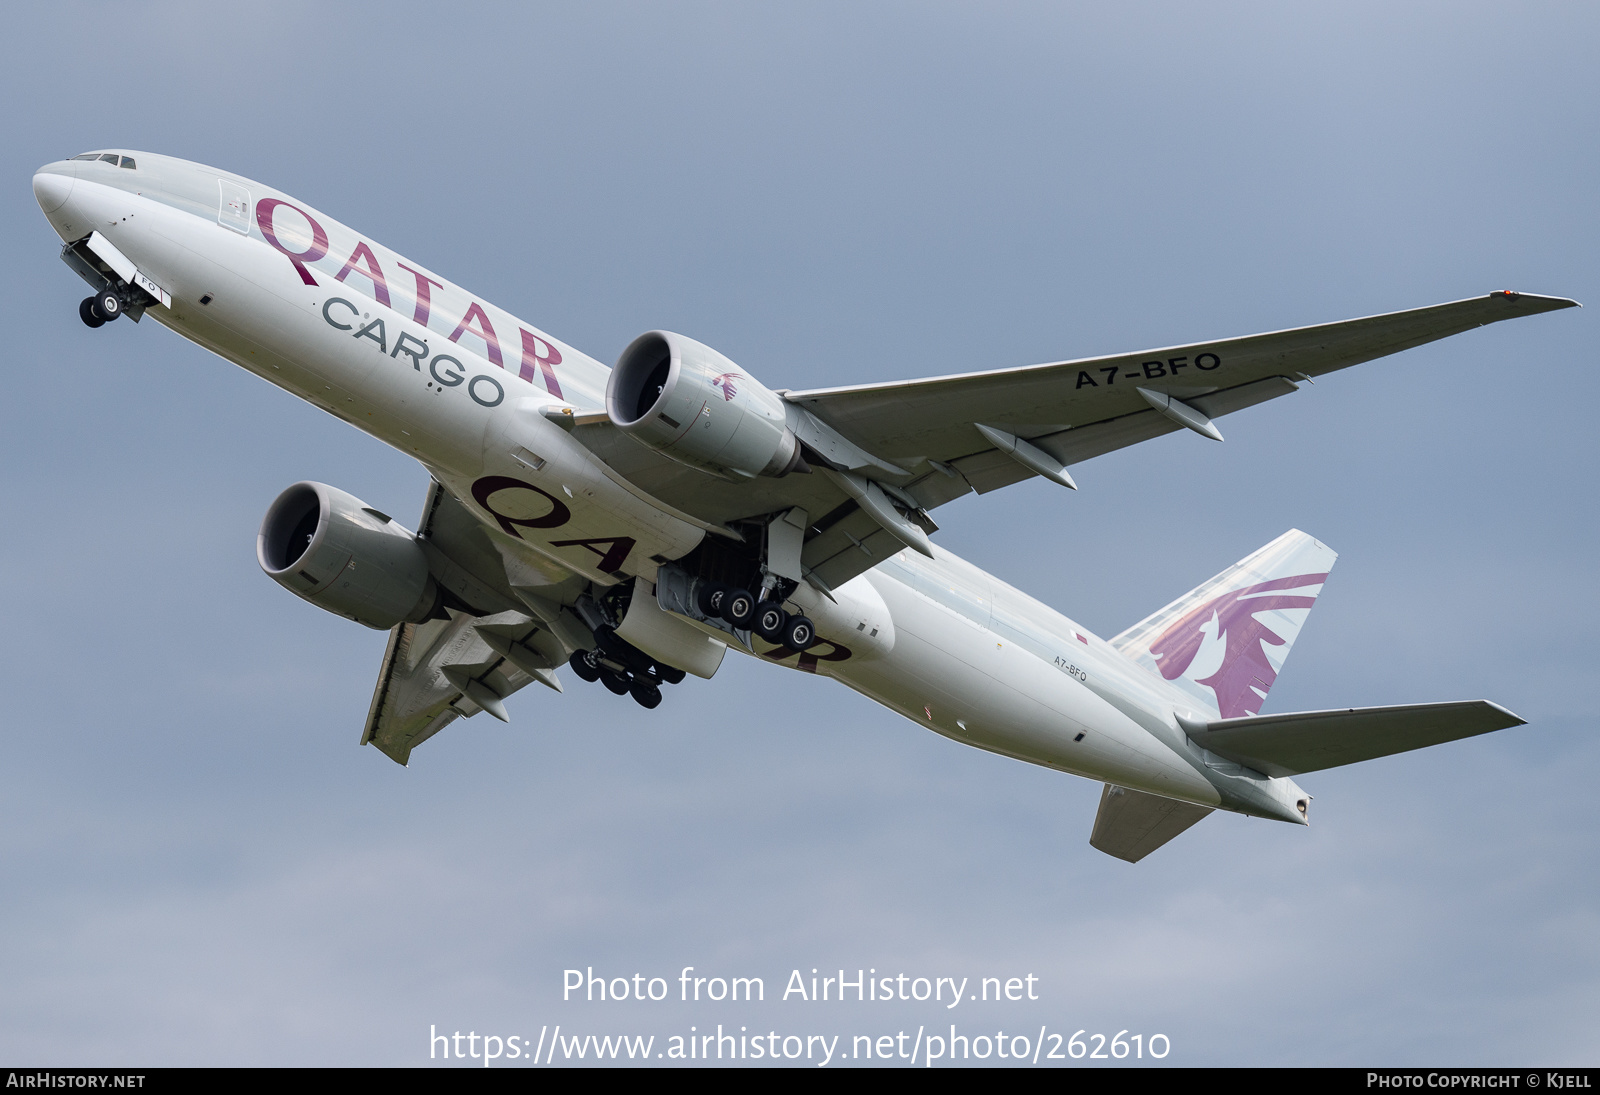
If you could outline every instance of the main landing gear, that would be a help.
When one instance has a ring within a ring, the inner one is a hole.
[[[784,647],[793,652],[802,652],[816,641],[815,626],[807,616],[789,614],[776,601],[760,601],[750,591],[715,582],[701,584],[697,594],[699,610],[708,617],[719,617],[737,629],[753,631],[767,641]]]
[[[119,317],[123,310],[123,302],[116,292],[107,288],[80,301],[79,311],[80,317],[85,324],[91,328],[97,328]]]
[[[661,684],[679,684],[686,676],[685,671],[655,661],[641,651],[620,639],[607,627],[596,629],[597,649],[576,651],[569,660],[569,665],[580,679],[590,682],[599,681],[615,695],[631,695],[636,702],[646,709],[655,709],[662,701]]]

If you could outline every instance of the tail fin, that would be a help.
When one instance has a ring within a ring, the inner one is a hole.
[[[1191,696],[1204,709],[1229,719],[1258,713],[1337,557],[1337,553],[1301,531],[1293,529],[1111,640],[1111,645],[1146,669],[1160,674]]]

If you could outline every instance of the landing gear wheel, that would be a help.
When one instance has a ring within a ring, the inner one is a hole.
[[[697,595],[697,605],[703,615],[713,618],[721,617],[721,607],[728,588],[725,584],[718,582],[704,582],[700,585]]]
[[[641,706],[647,709],[655,709],[661,702],[662,696],[658,687],[648,682],[638,681],[633,684],[630,690],[633,699]]]
[[[722,618],[735,628],[743,630],[749,628],[756,615],[757,603],[756,597],[747,590],[735,589],[727,592],[722,601]]]
[[[85,325],[91,328],[97,328],[103,325],[105,320],[101,318],[95,308],[95,298],[91,296],[80,302],[79,313],[81,319]]]
[[[587,651],[576,651],[569,660],[569,665],[580,679],[591,683],[598,680],[601,672],[599,667],[590,660],[593,652]]]
[[[624,695],[629,693],[631,686],[627,679],[612,671],[602,669],[600,676],[601,681],[608,690],[617,695]]]
[[[108,289],[96,294],[92,299],[92,307],[103,321],[110,322],[122,314],[122,302],[115,292]]]
[[[684,670],[658,663],[657,670],[662,680],[668,684],[675,685],[682,682],[687,677]]]
[[[789,617],[780,605],[774,602],[764,602],[757,606],[752,629],[768,642],[781,643],[784,629]]]
[[[800,652],[805,650],[815,643],[816,637],[813,621],[800,614],[789,619],[783,631],[782,640],[784,646],[791,651]]]

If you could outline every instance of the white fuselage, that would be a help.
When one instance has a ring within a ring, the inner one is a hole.
[[[700,543],[704,528],[657,506],[616,476],[544,412],[559,406],[589,412],[603,406],[608,367],[291,197],[226,172],[145,152],[132,170],[101,161],[62,161],[42,168],[34,183],[41,206],[63,241],[100,233],[172,298],[145,315],[416,458],[489,528],[525,585],[554,584],[576,573],[605,586],[628,574],[654,580],[658,560],[678,559]],[[990,751],[1130,788],[1266,817],[1302,822],[1294,802],[1303,795],[1290,779],[1267,779],[1219,760],[1190,743],[1176,715],[1197,715],[1189,698],[1068,618],[937,547],[931,560],[907,550],[825,597],[803,584],[792,600],[816,622],[820,642],[799,656],[761,642],[745,653],[827,675],[943,735]],[[530,484],[543,498],[522,511],[473,495],[474,485],[497,475]],[[594,547],[622,537],[634,544],[620,560]]]

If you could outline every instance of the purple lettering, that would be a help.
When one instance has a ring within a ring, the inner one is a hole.
[[[839,661],[848,660],[853,653],[849,648],[819,636],[818,645],[799,653],[796,668],[803,672],[816,673],[819,661]],[[763,654],[765,658],[780,662],[796,656],[796,652],[782,646],[777,646]],[[829,649],[821,653],[817,647],[825,643]]]
[[[536,337],[526,330],[519,328],[522,352],[520,374],[521,378],[530,382],[535,378],[536,373],[541,374],[548,393],[558,398],[564,398],[552,366],[562,362],[561,354],[555,347]]]
[[[571,516],[570,509],[561,501],[542,489],[524,481],[505,476],[486,476],[475,481],[472,488],[472,494],[477,503],[496,520],[504,532],[519,539],[523,538],[517,527],[536,529],[560,527],[568,522]],[[516,517],[497,510],[489,504],[489,498],[499,492],[507,490],[526,490],[540,495],[550,503],[551,509],[541,517],[529,518]]]
[[[636,545],[635,539],[630,537],[579,539],[550,542],[552,547],[581,546],[601,557],[597,569],[609,574],[618,571],[631,551]],[[610,545],[604,552],[594,545]]]
[[[349,259],[336,276],[337,280],[344,282],[347,276],[353,272],[369,278],[373,282],[375,299],[386,308],[391,304],[386,278],[373,253],[365,242],[361,241],[357,245]],[[361,269],[356,266],[358,259],[364,264],[365,269]]]
[[[314,287],[319,284],[306,268],[306,263],[314,262],[326,256],[328,248],[328,237],[322,226],[306,212],[285,201],[273,198],[262,198],[256,204],[257,222],[263,236],[272,247],[289,259],[305,284]],[[277,238],[273,222],[275,210],[281,206],[286,206],[305,218],[311,233],[310,247],[301,252],[291,251]]]
[[[486,345],[488,358],[494,365],[504,368],[503,358],[498,338],[481,305],[474,301],[470,305],[465,315],[449,337],[451,341],[458,342],[463,333],[472,333],[483,339]],[[474,317],[478,322],[478,326],[473,326]]]
[[[414,322],[424,327],[428,326],[431,304],[431,293],[430,286],[443,288],[443,284],[427,277],[419,271],[397,261],[399,267],[413,274],[416,284]]]

